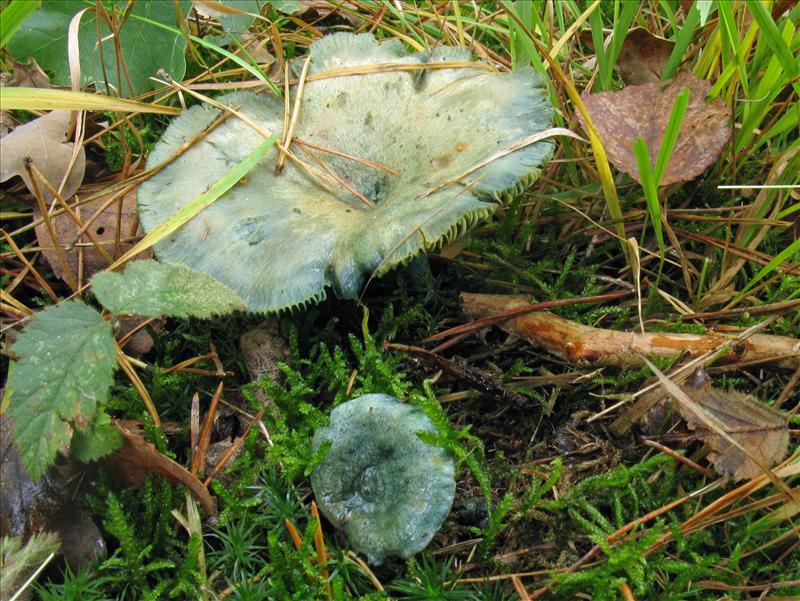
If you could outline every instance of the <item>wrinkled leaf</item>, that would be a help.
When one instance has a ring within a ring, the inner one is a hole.
[[[116,359],[114,339],[110,325],[104,321],[98,312],[80,301],[72,300],[46,309],[36,315],[11,348],[12,353],[20,356],[9,379],[9,385],[13,392],[8,412],[15,420],[14,437],[23,463],[33,479],[39,479],[54,461],[57,452],[66,449],[69,445],[74,425],[82,429],[93,422],[98,401],[104,401],[112,382]]]
[[[66,135],[69,127],[70,113],[66,111],[53,111],[15,129],[0,140],[0,181],[5,181],[14,176],[20,176],[32,195],[34,189],[26,167],[26,162],[30,160],[54,188],[58,189],[70,166],[74,150],[74,143],[66,141]],[[63,199],[73,195],[83,181],[85,165],[85,152],[81,147],[61,192]],[[46,202],[54,198],[40,180],[35,182]]]
[[[83,280],[87,281],[92,276],[108,267],[109,263],[97,247],[93,245],[86,233],[77,241],[78,225],[65,211],[51,217],[51,221],[56,237],[56,243],[52,239],[47,225],[43,222],[36,226],[35,231],[39,245],[43,248],[42,253],[56,276],[68,283],[78,281],[79,262],[83,262]],[[138,238],[141,233],[136,210],[135,191],[131,191],[103,210],[91,223],[89,230],[94,238],[112,258],[116,258],[133,247],[133,240]],[[103,194],[96,199],[73,208],[84,224],[110,199],[111,194]],[[61,246],[71,278],[66,273],[58,253],[55,248],[57,244]],[[42,217],[37,208],[34,208],[34,221]],[[148,258],[152,255],[151,251],[144,251],[139,258]],[[120,244],[116,244],[119,235]]]
[[[781,413],[752,396],[734,390],[726,391],[713,387],[709,379],[701,377],[696,384],[690,383],[680,388],[709,415],[724,426],[724,431],[737,442],[753,457],[769,468],[781,461],[787,454],[789,441],[788,420]],[[718,472],[738,480],[752,478],[761,474],[762,470],[750,457],[719,434],[709,429],[705,422],[682,403],[677,402],[673,404],[688,423],[689,428],[700,433],[712,451],[709,456]]]
[[[109,459],[119,473],[126,481],[135,486],[141,486],[144,482],[147,475],[153,473],[160,475],[172,483],[186,486],[193,494],[209,516],[216,514],[216,502],[199,479],[179,464],[162,454],[150,443],[117,422],[116,426],[123,438],[123,446],[111,455]]]
[[[163,316],[207,318],[246,309],[242,299],[229,288],[207,275],[181,265],[148,260],[132,262],[123,273],[105,271],[92,278],[92,288],[99,301],[113,313],[155,317]]]
[[[185,40],[182,35],[169,33],[138,18],[142,17],[174,27],[178,21],[178,5],[185,19],[192,4],[187,0],[171,1],[135,2],[131,13],[117,35],[122,55],[116,58],[114,37],[105,20],[101,18],[99,30],[95,13],[89,10],[82,16],[78,35],[81,67],[81,86],[94,83],[99,90],[106,91],[106,85],[124,97],[131,97],[158,86],[148,78],[156,75],[159,69],[164,69],[176,80],[182,79],[185,72]],[[79,0],[44,0],[41,7],[26,19],[9,44],[8,50],[16,59],[23,60],[33,56],[42,68],[51,74],[56,84],[67,85],[71,84],[67,50],[67,38],[70,22],[75,14],[91,5]],[[113,4],[118,20],[127,3],[117,2]],[[118,71],[118,62],[124,62],[125,67]],[[106,5],[109,12],[112,5]]]
[[[652,161],[657,157],[676,96],[688,86],[690,93],[688,108],[673,152],[660,185],[692,180],[706,170],[720,155],[731,134],[728,124],[731,109],[719,98],[707,104],[705,98],[710,89],[710,83],[688,74],[681,74],[666,84],[659,82],[627,87],[618,92],[586,93],[582,98],[610,160],[619,169],[641,183],[637,162],[633,149],[634,141],[640,137],[645,140]]]
[[[622,79],[627,85],[636,85],[660,81],[661,76],[670,56],[675,43],[653,34],[643,27],[635,27],[628,32],[624,41],[618,58],[614,66]]]

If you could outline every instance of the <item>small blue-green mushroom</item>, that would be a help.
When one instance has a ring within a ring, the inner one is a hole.
[[[426,547],[449,513],[455,493],[455,467],[452,455],[447,451],[423,442],[417,434],[421,431],[437,431],[429,419],[417,408],[385,394],[369,394],[347,402],[333,409],[329,426],[318,429],[313,440],[314,451],[329,441],[331,447],[323,460],[311,474],[311,484],[320,510],[337,527],[344,530],[353,549],[365,555],[371,564],[379,565],[389,556],[408,558]]]

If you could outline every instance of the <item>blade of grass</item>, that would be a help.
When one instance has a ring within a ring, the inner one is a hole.
[[[599,174],[600,181],[609,213],[615,224],[615,229],[623,251],[627,257],[628,248],[625,242],[627,235],[625,231],[621,207],[605,150],[584,104],[575,86],[565,73],[558,62],[554,60],[529,29],[525,28],[508,0],[503,0],[502,5],[508,15],[525,34],[534,45],[541,56],[545,58],[553,73],[561,82],[564,88],[575,107],[583,115],[588,131],[591,146]]]
[[[675,39],[675,45],[662,74],[662,81],[670,79],[674,77],[682,61],[684,55],[694,35],[694,33],[700,22],[700,16],[697,2],[695,2],[687,14],[683,24]]]
[[[604,67],[609,62],[606,60],[607,54],[607,49],[605,48],[604,37],[603,16],[600,11],[594,11],[589,18],[589,21],[596,62],[600,75],[597,80],[599,85],[594,89],[600,91],[607,90],[611,80],[607,84],[603,76],[605,71]]]
[[[509,27],[510,48],[512,59],[512,68],[515,70],[530,65],[532,56],[531,50],[535,50],[522,32],[515,27]],[[533,23],[533,2],[517,2],[516,7],[521,21],[530,29],[532,29]]]
[[[687,108],[689,99],[689,89],[686,88],[676,96],[673,106],[671,114],[664,133],[655,166],[654,173],[654,177],[656,185],[660,185],[677,141]]]
[[[639,2],[621,2],[616,0],[614,7],[614,16],[613,31],[610,45],[605,57],[606,59],[605,64],[600,65],[601,69],[601,77],[607,86],[603,89],[610,89],[613,72],[614,67],[619,56],[628,31],[640,7]],[[621,12],[619,9],[621,3]]]
[[[12,0],[10,4],[2,11],[2,18],[0,18],[0,50],[5,47],[19,28],[24,20],[35,10],[40,6],[41,0],[32,1],[30,0]]]
[[[547,69],[542,61],[536,45],[538,43],[532,33],[531,27],[527,26],[522,18],[509,0],[503,0],[502,4],[507,13],[513,18],[509,23],[509,37],[513,40],[512,49],[512,66],[515,68],[526,65],[530,62],[536,72],[543,72]],[[519,54],[524,50],[527,60],[519,61]],[[532,25],[533,16],[531,13],[530,20]],[[527,11],[524,15],[528,16]],[[524,7],[528,7],[525,3]]]
[[[639,137],[635,141],[633,145],[633,149],[637,162],[641,183],[645,197],[649,214],[652,222],[659,248],[660,255],[663,259],[665,252],[665,247],[661,220],[662,218],[655,177],[651,165],[651,160],[647,145],[643,138]]]
[[[17,109],[26,110],[92,110],[176,115],[181,113],[181,108],[146,103],[103,95],[54,89],[32,88],[19,87],[11,88],[0,88],[0,108],[7,110]]]
[[[193,218],[235,185],[252,170],[278,140],[278,134],[273,134],[268,138],[244,159],[219,180],[208,190],[185,205],[170,218],[156,227],[131,249],[116,260],[108,269],[112,270],[120,266],[139,253],[155,244],[173,232]]]
[[[670,117],[665,130],[654,167],[645,140],[640,137],[634,142],[633,149],[636,158],[643,189],[648,208],[658,243],[661,257],[664,257],[665,249],[662,226],[662,214],[658,197],[658,187],[663,177],[674,149],[682,125],[689,99],[689,89],[685,88],[675,99]]]
[[[780,62],[789,78],[796,93],[800,94],[800,81],[798,81],[798,74],[799,68],[797,58],[793,56],[792,52],[782,36],[766,5],[759,0],[745,0],[745,4],[762,31],[765,40],[774,54]]]
[[[778,254],[763,267],[737,295],[731,302],[730,305],[735,305],[745,296],[750,289],[766,276],[777,269],[779,265],[794,255],[800,252],[800,239],[796,239],[791,244]],[[800,265],[796,265],[796,267],[793,271],[800,275]]]
[[[629,28],[640,6],[638,2],[625,2],[621,4],[619,0],[615,0],[611,39],[607,49],[604,45],[603,15],[601,11],[594,11],[589,19],[599,74],[598,80],[599,84],[599,89],[604,91],[611,89],[614,66],[620,54]]]

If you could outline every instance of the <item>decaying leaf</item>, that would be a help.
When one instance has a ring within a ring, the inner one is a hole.
[[[34,189],[26,165],[30,161],[54,187],[58,190],[64,177],[69,172],[61,191],[62,198],[68,198],[76,192],[83,180],[85,167],[85,154],[83,148],[79,149],[74,163],[71,167],[74,149],[74,144],[65,140],[70,120],[70,113],[66,111],[53,111],[15,129],[0,140],[0,181],[4,182],[14,176],[20,176],[32,194]],[[53,197],[41,182],[37,181],[37,186],[46,201],[51,201]]]
[[[19,87],[49,89],[53,87],[47,75],[39,66],[35,59],[31,58],[26,64],[11,59],[11,73],[0,73],[0,87]]]
[[[628,32],[624,41],[618,58],[614,66],[622,79],[627,85],[636,85],[660,81],[662,73],[667,63],[674,46],[674,42],[658,36],[641,27],[635,27]]]
[[[722,435],[711,430],[697,414],[680,402],[673,403],[686,421],[689,428],[702,434],[706,443],[712,450],[709,456],[718,472],[732,477],[736,480],[753,478],[761,474],[762,470],[748,455],[752,456],[765,466],[772,467],[781,461],[787,455],[789,439],[788,421],[781,413],[752,396],[736,391],[726,391],[715,388],[701,371],[699,377],[694,377],[681,388],[700,408],[724,426],[725,432],[746,450],[747,454],[727,440]]]
[[[9,111],[4,110],[0,110],[0,139],[11,133],[18,124]]]
[[[112,258],[117,258],[132,247],[134,241],[141,233],[136,208],[135,191],[131,191],[105,209],[91,222],[90,231],[92,235],[104,248]],[[50,218],[57,238],[56,244],[61,245],[74,282],[78,282],[78,270],[81,257],[83,264],[83,282],[87,281],[94,274],[108,267],[109,263],[84,233],[80,241],[76,240],[79,228],[73,219],[64,211]],[[42,252],[57,277],[69,283],[71,279],[65,272],[46,224],[41,222],[35,229],[39,245],[43,248]],[[106,193],[97,199],[73,208],[84,224],[107,202],[111,195]],[[153,253],[149,250],[142,253],[138,258],[149,258]],[[38,220],[41,215],[35,208],[33,220]],[[120,243],[116,245],[118,230]]]
[[[113,464],[117,471],[126,481],[135,486],[141,486],[144,482],[145,476],[152,473],[160,475],[172,483],[186,486],[192,493],[209,516],[216,515],[216,502],[199,479],[179,464],[159,452],[155,447],[123,425],[117,422],[116,426],[124,438],[123,446],[112,454],[108,461]]]
[[[660,184],[665,185],[677,182],[690,181],[705,171],[720,155],[731,134],[728,124],[730,109],[719,97],[708,104],[705,99],[710,89],[710,83],[687,73],[683,73],[666,84],[659,82],[627,87],[618,92],[585,93],[582,98],[610,160],[619,169],[641,183],[633,147],[634,141],[640,137],[645,139],[653,164],[657,157],[676,96],[686,88],[690,91],[689,105],[673,153]]]

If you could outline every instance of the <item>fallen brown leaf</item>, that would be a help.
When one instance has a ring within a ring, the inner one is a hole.
[[[0,110],[0,139],[4,137],[13,131],[18,124],[9,111],[4,110]]]
[[[684,418],[689,428],[701,434],[712,451],[709,456],[719,474],[730,476],[737,480],[754,478],[763,472],[754,459],[768,467],[773,467],[787,456],[789,439],[788,420],[780,412],[761,402],[753,396],[736,391],[726,391],[713,387],[709,378],[699,371],[688,383],[681,386],[682,390],[705,412],[723,426],[725,433],[738,443],[746,452],[734,445],[720,434],[710,429],[701,418],[682,403],[676,402],[672,404]]]
[[[146,476],[152,473],[160,475],[172,483],[186,486],[203,508],[208,516],[216,516],[216,502],[199,479],[179,464],[159,452],[153,444],[149,443],[122,424],[116,423],[117,428],[123,436],[124,441],[123,446],[112,454],[107,461],[115,467],[119,475],[130,484],[136,486],[142,485]]]
[[[583,93],[582,98],[610,161],[619,169],[641,183],[632,143],[640,137],[645,139],[652,162],[656,161],[675,98],[685,87],[690,89],[690,97],[684,120],[672,155],[660,185],[689,181],[701,174],[719,157],[731,134],[728,124],[731,109],[719,98],[707,104],[705,98],[710,89],[710,83],[683,72],[670,82],[660,82],[629,86],[617,92]],[[585,123],[579,112],[578,116],[585,129]]]
[[[674,46],[674,42],[658,36],[641,27],[635,27],[628,32],[624,41],[617,61],[614,66],[622,79],[627,85],[636,85],[655,82],[659,82]]]
[[[21,87],[47,89],[52,88],[49,78],[34,59],[30,58],[27,64],[10,59],[11,73],[0,73],[0,87]]]
[[[78,269],[81,252],[83,261],[83,282],[87,281],[96,273],[108,267],[109,263],[85,234],[80,241],[80,246],[76,245],[79,226],[66,212],[51,217],[51,222],[57,239],[55,244],[45,223],[38,224],[35,229],[39,245],[44,249],[42,253],[50,265],[55,275],[68,283],[71,279],[66,273],[55,249],[56,244],[62,246],[73,281],[78,282]],[[114,202],[100,213],[96,219],[92,220],[89,230],[97,241],[112,258],[116,258],[133,247],[135,237],[141,235],[136,207],[136,192],[132,191],[122,197],[120,206],[120,200]],[[107,202],[111,195],[107,194],[74,209],[84,224]],[[146,251],[137,258],[148,258],[152,256],[151,251]],[[41,215],[36,207],[34,213],[34,220],[39,220]],[[118,230],[121,242],[115,250],[115,243]]]
[[[65,140],[70,120],[70,111],[54,111],[18,127],[0,140],[0,183],[19,175],[33,195],[33,186],[26,167],[28,161],[32,162],[54,188],[58,189],[70,166],[74,149],[74,144]],[[62,198],[69,198],[79,189],[84,177],[85,163],[85,153],[82,147],[78,150],[77,157],[61,190]],[[37,186],[46,201],[52,200],[53,196],[41,182],[36,181]]]

